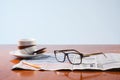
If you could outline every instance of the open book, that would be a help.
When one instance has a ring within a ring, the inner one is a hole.
[[[21,60],[18,64],[14,65],[12,69],[19,69],[17,68],[21,69],[34,70],[104,70],[102,71],[107,70],[115,69],[120,70],[120,53],[105,53],[105,56],[101,54],[97,55],[93,55],[88,57],[84,57],[82,60],[82,64],[78,65],[73,65],[68,62],[69,61],[62,62],[64,63],[59,62],[55,59],[55,55],[52,53],[46,53],[42,56],[36,57],[28,59]],[[76,59],[75,61],[77,61]]]

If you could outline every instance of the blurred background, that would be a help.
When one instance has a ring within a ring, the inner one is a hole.
[[[39,44],[120,44],[120,0],[0,0],[0,44],[16,44],[19,39],[26,38],[32,38],[36,39]]]

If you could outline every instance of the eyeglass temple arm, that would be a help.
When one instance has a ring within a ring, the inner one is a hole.
[[[93,53],[87,54],[83,54],[83,57],[88,57],[92,55],[96,55],[103,54],[106,58],[106,56],[103,52],[99,52],[97,53]]]

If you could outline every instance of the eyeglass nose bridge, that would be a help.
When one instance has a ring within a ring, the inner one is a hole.
[[[65,62],[66,58],[69,60],[68,57],[68,54],[66,53],[64,53],[64,61],[62,62]],[[69,61],[69,62],[70,62],[71,61]]]
[[[65,62],[67,60],[72,64],[73,64],[70,60],[68,54],[70,53],[64,53],[64,58],[63,62]]]
[[[70,53],[65,53],[64,56],[65,54],[64,59],[64,63],[66,59],[66,57],[68,61],[72,64],[75,64],[71,62],[71,59],[70,61],[68,54]]]

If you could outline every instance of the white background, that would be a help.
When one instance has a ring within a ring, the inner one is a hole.
[[[0,44],[16,44],[19,39],[24,38],[35,38],[39,44],[120,44],[120,0],[0,0]]]

